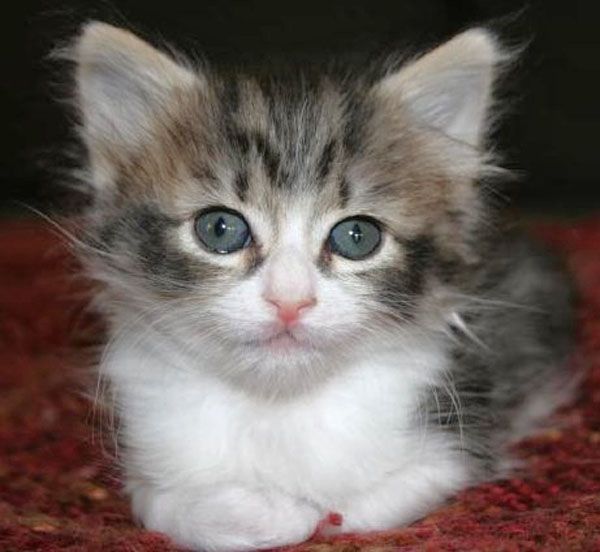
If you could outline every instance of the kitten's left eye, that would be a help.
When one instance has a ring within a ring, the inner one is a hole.
[[[210,251],[221,254],[225,254],[232,253],[248,246],[251,241],[251,236],[248,224],[239,213],[222,209],[214,209],[202,213],[196,218],[195,225],[195,231],[202,244]]]
[[[354,217],[343,220],[333,227],[329,236],[329,243],[332,251],[342,256],[352,260],[360,260],[365,258],[374,252],[381,242],[381,231],[378,225],[373,220],[361,217]]]

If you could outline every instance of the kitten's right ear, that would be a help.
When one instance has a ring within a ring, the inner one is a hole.
[[[97,149],[134,148],[152,137],[158,121],[165,118],[177,103],[179,96],[197,84],[197,77],[190,71],[129,32],[100,22],[93,22],[86,25],[74,45],[72,52],[76,66],[76,87],[78,107],[81,113],[85,139],[92,150]]]

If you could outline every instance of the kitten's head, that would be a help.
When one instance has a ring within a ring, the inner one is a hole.
[[[128,32],[100,23],[87,25],[74,48],[82,136],[89,154],[89,179],[95,198],[87,220],[93,253],[89,261],[95,276],[107,284],[105,297],[120,323],[150,325],[188,355],[189,367],[206,367],[249,388],[297,389],[343,364],[343,359],[386,347],[443,316],[439,294],[464,267],[477,260],[471,245],[482,213],[478,182],[486,165],[483,143],[494,71],[499,55],[491,35],[480,29],[467,31],[438,48],[376,78],[299,78],[287,83],[238,75],[228,78],[186,64],[160,52]]]

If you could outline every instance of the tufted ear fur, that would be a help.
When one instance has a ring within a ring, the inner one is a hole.
[[[501,54],[491,34],[483,29],[476,28],[462,33],[445,43],[386,77],[377,85],[376,94],[392,106],[397,103],[407,109],[420,125],[440,131],[452,139],[476,147],[480,145],[484,134],[487,115],[490,102],[495,69],[500,60]]]
[[[99,22],[93,22],[85,26],[75,45],[73,52],[76,65],[77,102],[82,116],[84,136],[90,150],[110,148],[134,148],[152,137],[157,125],[167,116],[180,95],[191,89],[198,80],[194,73],[127,31]]]

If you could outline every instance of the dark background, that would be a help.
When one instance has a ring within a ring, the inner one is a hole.
[[[351,56],[406,44],[426,47],[476,23],[492,24],[510,44],[530,44],[503,86],[510,107],[498,132],[499,149],[505,154],[505,166],[519,170],[520,178],[507,186],[506,193],[515,207],[526,210],[569,214],[591,211],[600,207],[598,134],[600,130],[598,72],[600,53],[600,3],[593,0],[550,1],[496,0],[324,0],[312,2],[205,0],[133,0],[112,2],[78,2],[20,1],[3,7],[0,39],[2,66],[0,96],[1,123],[0,214],[17,212],[19,201],[52,210],[65,201],[58,170],[66,164],[61,151],[70,138],[68,110],[59,100],[65,93],[66,71],[46,57],[52,48],[73,34],[83,20],[95,18],[133,27],[144,36],[164,39],[186,52],[200,51],[215,64],[256,63],[276,57],[286,60],[316,62],[334,56]]]

